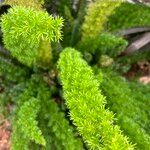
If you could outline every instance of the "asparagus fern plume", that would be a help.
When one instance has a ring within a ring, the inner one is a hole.
[[[2,17],[2,21],[1,25],[4,38],[3,38],[5,46],[12,54],[15,57],[22,63],[28,66],[32,66],[39,63],[43,61],[45,66],[49,64],[50,64],[51,59],[51,55],[49,43],[51,41],[57,41],[62,38],[61,37],[61,29],[63,21],[62,18],[56,17],[58,18],[55,18],[51,16],[46,12],[40,11],[38,11],[32,8],[27,8],[19,6],[18,6],[11,8],[8,13],[3,15]],[[45,48],[44,50],[42,49]]]
[[[109,55],[111,57],[115,57],[122,52],[127,45],[127,41],[122,38],[112,35],[114,34],[107,33],[103,33],[99,35],[94,37],[88,37],[83,40],[80,43],[78,47],[79,47],[80,51],[87,52],[89,52],[96,55],[98,57],[100,57],[100,55]]]
[[[29,139],[36,142],[38,144],[44,145],[46,144],[45,141],[44,136],[43,138],[41,130],[38,127],[38,122],[36,120],[37,114],[40,109],[39,100],[35,98],[32,98],[30,99],[26,102],[21,107],[18,113],[18,122],[17,122],[21,129],[22,133],[24,133],[24,137],[25,136]],[[28,117],[28,118],[26,117],[27,115]]]
[[[113,125],[113,115],[110,111],[105,109],[105,105],[106,101],[104,97],[99,90],[99,85],[97,80],[94,76],[91,68],[87,64],[81,57],[80,53],[75,50],[71,48],[67,48],[61,53],[58,65],[60,72],[60,76],[62,83],[64,91],[64,96],[66,100],[67,105],[70,110],[70,115],[74,123],[77,127],[80,133],[83,137],[86,142],[91,149],[103,149],[120,150],[118,149],[125,150],[129,150],[133,149],[133,145],[129,144],[127,137],[123,136],[118,125]]]
[[[45,2],[42,0],[5,0],[5,2],[3,3],[13,6],[19,6],[32,7],[38,10],[41,10],[42,8],[42,4]]]
[[[16,107],[14,120],[12,124],[13,128],[12,137],[12,149],[15,150],[20,150],[24,149],[27,150],[34,149],[38,149],[40,146],[42,149],[71,150],[69,149],[75,150],[77,149],[82,150],[83,148],[82,142],[79,137],[78,139],[78,134],[75,134],[74,128],[70,126],[70,125],[64,114],[59,107],[51,97],[51,91],[50,89],[43,80],[42,76],[35,74],[31,77],[31,79],[27,81],[26,85],[21,93],[19,92],[14,89],[13,88],[13,92],[18,93],[16,94],[20,93],[20,94],[16,96],[15,102],[17,102],[17,107]]]
[[[85,17],[85,21],[82,28],[83,30],[83,38],[87,37],[90,36],[88,37],[93,37],[97,35],[102,32],[105,28],[105,23],[107,22],[108,18],[113,12],[113,10],[121,4],[121,2],[120,0],[116,1],[104,0],[96,0],[95,2],[91,2],[87,10],[87,13]]]
[[[20,150],[24,149],[29,150],[30,144],[32,141],[33,143],[35,142],[42,145],[45,145],[45,140],[38,125],[37,116],[39,114],[40,108],[39,100],[37,99],[36,98],[36,89],[34,88],[35,84],[34,83],[35,77],[32,77],[26,84],[26,86],[27,87],[23,88],[22,94],[21,92],[15,99],[16,104],[17,102],[15,113],[16,115],[14,116],[12,124],[13,130],[11,138],[12,150]]]

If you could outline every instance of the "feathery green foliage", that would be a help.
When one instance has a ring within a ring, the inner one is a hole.
[[[64,25],[62,29],[63,33],[63,40],[61,42],[62,45],[65,46],[69,44],[70,44],[71,35],[72,29],[74,25],[74,18],[72,14],[72,0],[45,0],[46,10],[51,14],[58,14],[64,18]]]
[[[41,103],[41,105],[42,109],[40,114],[42,115],[40,118],[40,120],[42,120],[41,118],[45,118],[46,117],[48,119],[47,123],[44,128],[46,129],[46,128],[51,131],[51,135],[53,135],[53,137],[51,138],[53,142],[53,149],[54,147],[58,150],[82,150],[83,148],[83,146],[81,142],[75,134],[74,130],[69,124],[69,123],[65,117],[63,112],[62,112],[58,106],[58,104],[50,97],[50,93],[49,89],[41,79],[40,84],[40,85],[38,89],[38,98],[42,100]],[[45,116],[43,116],[44,114]]]
[[[123,3],[113,11],[115,12],[109,16],[107,24],[107,29],[110,31],[114,31],[128,28],[142,26],[150,26],[150,7],[140,4],[142,5],[137,5],[130,3]]]
[[[39,144],[43,145],[43,149],[47,150],[52,149],[62,150],[63,148],[64,150],[77,149],[82,150],[83,148],[81,141],[75,133],[74,129],[69,124],[63,113],[55,102],[52,100],[51,95],[51,91],[49,87],[44,82],[41,76],[37,75],[33,75],[29,81],[27,81],[26,86],[21,94],[16,98],[17,108],[15,112],[15,117],[13,123],[12,145],[12,149],[14,150],[31,149],[37,149],[39,146]]]
[[[97,57],[98,61],[100,57],[102,55],[109,55],[109,56],[114,58],[115,57],[121,53],[127,45],[127,41],[119,37],[113,35],[109,33],[103,33],[99,35],[94,37],[88,37],[81,41],[78,47],[80,51],[87,52],[94,54],[94,58],[95,60]]]
[[[51,16],[47,13],[46,12],[38,11],[32,8],[28,8],[16,6],[16,7],[11,8],[8,13],[2,16],[2,21],[1,25],[4,38],[4,43],[6,48],[10,51],[12,55],[18,59],[21,62],[26,65],[31,66],[36,65],[39,52],[40,54],[43,52],[43,48],[41,52],[40,46],[40,42],[49,41],[47,42],[53,41],[57,41],[62,38],[61,37],[61,29],[63,20],[59,17],[55,18]],[[47,43],[47,46],[44,52],[47,54],[43,54],[42,61],[46,61],[46,65],[47,63],[47,58],[49,55],[49,62],[51,57],[50,54],[50,47]]]
[[[129,85],[130,88],[132,92],[134,99],[136,99],[140,104],[139,106],[141,110],[144,110],[146,112],[148,120],[144,118],[143,118],[140,125],[146,130],[146,131],[150,136],[150,129],[149,131],[150,125],[150,109],[149,111],[150,105],[150,101],[149,99],[150,95],[149,90],[150,92],[150,86],[148,85],[144,85],[140,83],[135,82],[131,82]],[[135,91],[136,88],[136,93]],[[144,115],[142,116],[144,117]]]
[[[1,57],[0,62],[0,76],[7,80],[15,82],[20,82],[26,79],[29,74],[29,70],[26,68],[21,67],[23,68],[20,67],[22,66],[19,66],[12,64],[10,60],[8,59],[2,59]]]
[[[2,81],[3,81],[0,85],[0,87],[4,89],[5,92],[0,93],[0,101],[1,101],[0,103],[3,104],[4,108],[8,103],[15,103],[17,99],[18,95],[20,95],[23,91],[26,86],[24,82],[20,82],[20,83],[15,85],[14,83],[9,80],[3,79],[2,77]]]
[[[126,137],[122,135],[119,127],[113,124],[113,114],[109,110],[105,109],[105,104],[106,102],[104,96],[100,92],[98,88],[99,86],[98,82],[94,76],[91,68],[87,64],[81,57],[80,53],[75,50],[71,48],[67,48],[61,53],[58,65],[60,72],[60,76],[62,83],[64,92],[64,96],[66,100],[67,105],[70,111],[70,116],[74,123],[77,127],[80,133],[83,137],[85,141],[91,149],[113,149],[111,150],[118,149],[133,149],[133,147],[128,141]]]
[[[28,102],[31,98],[35,98],[36,96],[36,89],[34,87],[36,79],[36,76],[32,76],[32,78],[26,82],[24,87],[22,93],[18,94],[20,95],[16,95],[15,103],[16,103],[15,116],[13,116],[12,126],[13,130],[11,138],[11,142],[12,148],[14,150],[20,150],[24,149],[27,150],[31,149],[29,147],[31,140],[30,142],[31,136],[30,138],[24,134],[24,130],[27,128],[24,129],[25,124],[23,124],[23,126],[20,124],[19,119],[20,119],[18,114],[19,114],[20,111],[24,104],[28,103]],[[24,121],[28,120],[29,116],[27,115],[25,115],[23,119]],[[27,114],[29,113],[28,106],[27,109],[23,110],[25,114]],[[39,107],[35,107],[34,110],[36,112],[38,112]],[[31,117],[32,119],[34,118],[32,117]],[[34,120],[35,122],[37,121],[35,120]],[[30,109],[32,109],[31,107]],[[23,113],[22,115],[24,115]]]
[[[17,122],[19,127],[20,125],[21,130],[25,137],[36,142],[37,144],[41,144],[41,145],[45,146],[45,140],[43,136],[42,135],[41,131],[38,127],[38,121],[37,123],[36,118],[40,109],[39,100],[35,98],[32,98],[30,99],[22,105],[18,113],[18,120]]]
[[[77,136],[74,136],[75,133],[73,133],[73,128],[71,127],[69,127],[69,123],[68,122],[65,118],[64,114],[60,111],[57,105],[51,100],[50,104],[49,105],[50,115],[51,115],[48,125],[50,127],[52,132],[54,133],[55,139],[57,139],[57,145],[58,143],[57,147],[61,145],[62,145],[60,149],[71,150],[69,149],[74,150],[81,150],[83,149],[82,144],[80,140],[78,140]]]
[[[126,67],[137,60],[145,58],[149,59],[149,52],[144,52],[139,58],[136,54],[135,59],[127,60],[133,58],[132,56],[121,57],[117,57],[127,45],[127,41],[109,32],[113,32],[124,28],[137,26],[138,22],[142,25],[149,25],[149,8],[145,6],[141,5],[141,7],[131,4],[124,3],[123,0],[112,1],[108,0],[94,0],[90,2],[86,0],[81,0],[77,1],[71,0],[44,0],[26,0],[5,0],[5,4],[11,5],[10,10],[2,10],[10,7],[5,5],[0,8],[0,15],[1,19],[0,27],[3,33],[0,33],[4,42],[1,41],[8,51],[0,48],[0,113],[8,114],[8,106],[12,106],[9,113],[12,122],[11,147],[12,150],[78,150],[86,149],[121,150],[130,150],[134,149],[134,145],[128,141],[130,141],[136,144],[135,149],[146,150],[150,147],[150,128],[149,94],[150,86],[142,86],[136,83],[129,83],[114,72],[123,67]],[[94,76],[92,69],[82,58],[81,51],[90,65],[96,65],[93,68],[97,76]],[[61,53],[62,48],[70,45],[79,48],[79,52],[72,48],[66,48]],[[61,43],[57,42],[62,38],[61,31],[64,30],[64,38]],[[61,51],[59,62],[56,70],[56,62]],[[66,103],[68,108],[64,105],[63,93]],[[100,69],[96,66],[102,66],[103,70]],[[113,69],[113,72],[104,68]],[[63,88],[63,92],[60,83],[61,80]],[[64,26],[62,29],[63,19],[64,18]],[[144,14],[139,14],[140,10]],[[58,15],[63,17],[53,17]],[[7,12],[3,16],[3,12]],[[134,88],[137,90],[135,94]],[[116,112],[116,117],[113,116]],[[124,17],[123,15],[129,13]]]
[[[63,29],[63,39],[61,42],[62,46],[64,47],[68,46],[72,46],[76,44],[80,38],[81,34],[81,28],[84,18],[86,7],[88,2],[86,1],[88,0],[81,0],[77,1],[71,0],[45,0],[46,2],[45,1],[46,10],[51,14],[58,14],[64,18],[64,25],[62,31]]]
[[[4,4],[10,5],[13,6],[19,6],[32,7],[38,10],[42,10],[42,4],[45,2],[42,0],[5,0]]]
[[[98,35],[103,31],[104,31],[106,22],[108,21],[108,17],[113,13],[114,9],[115,9],[123,2],[119,0],[118,1],[102,0],[96,0],[95,2],[91,2],[89,5],[86,16],[85,17],[85,21],[82,28],[83,30],[83,34],[82,32],[83,38],[84,39],[86,37],[94,37]]]
[[[102,71],[103,77],[103,82],[99,81],[101,82],[101,87],[104,95],[106,95],[108,100],[108,106],[114,113],[115,111],[118,121],[118,122],[121,127],[126,134],[129,135],[131,141],[137,144],[137,148],[142,149],[148,149],[150,146],[150,135],[148,135],[147,131],[144,130],[145,127],[146,129],[149,123],[149,116],[145,109],[147,108],[145,107],[141,108],[142,105],[143,107],[143,103],[147,102],[140,101],[140,97],[134,96],[132,96],[138,94],[136,93],[132,93],[128,85],[127,81],[120,77],[116,74],[111,72],[111,71],[104,69],[106,70]]]

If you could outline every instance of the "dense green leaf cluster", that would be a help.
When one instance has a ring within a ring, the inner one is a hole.
[[[13,6],[21,6],[32,7],[38,10],[41,10],[42,8],[42,4],[45,2],[42,0],[25,0],[27,1],[23,0],[5,0],[4,4],[5,4]]]
[[[114,58],[115,57],[121,53],[127,45],[127,41],[119,37],[113,35],[109,33],[103,33],[99,35],[94,37],[88,37],[81,41],[78,47],[81,50],[79,51],[87,52],[91,52],[89,53],[95,54],[95,57],[93,58],[100,57],[102,55],[109,55],[109,56]]]
[[[77,48],[85,54],[85,58],[88,57],[87,59],[88,61],[92,59],[87,52],[94,54],[92,62],[97,62],[101,64],[101,55],[108,55],[109,57],[113,57],[113,58],[117,56],[124,50],[128,43],[127,42],[127,41],[120,37],[107,32],[107,29],[106,29],[109,16],[113,14],[115,10],[116,9],[124,2],[119,0],[117,1],[99,1],[95,0],[97,1],[92,2],[89,4],[83,25],[82,30],[82,39]]]
[[[18,66],[12,63],[11,62],[9,59],[5,59],[1,58],[0,61],[0,76],[4,79],[15,82],[20,82],[26,79],[29,74],[29,70],[26,68],[24,68],[20,66]]]
[[[133,149],[133,147],[128,141],[126,137],[122,135],[119,127],[113,124],[113,114],[109,110],[105,109],[105,102],[106,104],[105,98],[101,93],[98,88],[99,84],[97,80],[94,76],[91,68],[87,64],[81,57],[80,53],[75,50],[71,48],[67,48],[61,53],[58,65],[59,70],[60,68],[60,76],[64,92],[64,96],[66,100],[67,105],[70,111],[70,115],[74,123],[77,127],[80,133],[83,137],[85,141],[91,149],[123,149],[127,150],[128,149]]]
[[[119,0],[118,1],[102,0],[96,0],[95,2],[91,2],[89,5],[86,16],[85,17],[85,21],[82,28],[83,30],[83,34],[82,32],[83,38],[84,39],[86,37],[94,37],[98,35],[103,31],[104,31],[106,22],[108,21],[108,17],[113,13],[113,11],[123,2]]]
[[[40,109],[39,100],[33,97],[33,98],[30,99],[22,105],[18,113],[18,119],[17,124],[18,122],[18,127],[19,125],[24,136],[30,140],[32,140],[36,142],[37,144],[41,144],[41,145],[45,146],[45,140],[43,136],[42,135],[41,131],[38,127],[38,121],[37,123],[36,118],[38,114]]]
[[[150,26],[150,7],[140,4],[142,5],[137,5],[130,3],[123,3],[113,11],[115,12],[109,16],[107,24],[107,29],[110,31],[114,31],[128,28],[142,26]]]
[[[90,2],[83,0],[76,1],[72,0],[45,0],[45,5],[43,0],[5,0],[5,4],[9,4],[12,8],[6,14],[2,15],[0,26],[2,27],[3,37],[4,45],[8,50],[0,49],[0,113],[8,114],[7,107],[10,107],[9,117],[12,125],[11,146],[11,150],[80,150],[85,149],[102,150],[130,150],[134,149],[144,150],[148,150],[150,146],[150,110],[149,112],[150,105],[149,96],[150,86],[143,86],[139,84],[127,81],[114,71],[123,70],[140,59],[149,59],[149,51],[128,56],[122,57],[117,56],[124,50],[127,45],[127,41],[120,37],[113,34],[114,31],[139,25],[149,25],[149,8],[142,5],[141,6],[125,3],[121,0],[114,1],[106,0],[94,0]],[[63,50],[63,47],[72,45],[80,50],[78,53],[74,48],[67,48]],[[65,31],[63,40],[60,44],[58,40],[62,39],[61,30]],[[81,52],[88,63],[82,59]],[[58,68],[56,66],[59,57]],[[58,15],[63,17],[53,17]],[[64,28],[61,27],[64,22]],[[42,7],[46,7],[45,11]],[[133,142],[136,146],[129,142]]]
[[[111,71],[105,70],[102,71],[103,77],[103,82],[100,81],[103,94],[107,96],[108,103],[108,107],[114,112],[116,113],[117,121],[123,130],[127,135],[129,135],[131,141],[137,144],[137,148],[140,149],[148,149],[150,146],[150,136],[145,129],[149,128],[149,115],[148,111],[147,106],[145,108],[145,103],[146,105],[150,102],[147,103],[148,99],[148,95],[143,99],[144,94],[140,94],[140,91],[138,91],[134,89],[131,91],[127,82],[127,81]]]
[[[12,125],[13,133],[12,131],[11,141],[12,149],[15,150],[23,150],[21,149],[29,150],[30,139],[32,139],[29,137],[25,135],[28,135],[28,129],[23,127],[27,124],[25,124],[22,126],[20,121],[19,123],[19,115],[18,115],[21,109],[19,108],[23,108],[23,104],[25,106],[24,104],[28,103],[28,101],[32,98],[36,98],[36,92],[34,88],[35,77],[31,77],[33,78],[26,82],[24,87],[22,87],[22,92],[15,96],[15,100],[16,108],[14,113],[16,114],[13,117]],[[28,114],[28,106],[27,108],[25,107],[26,108],[21,110],[24,111],[25,114]],[[23,119],[24,120],[26,121],[31,116],[25,115]],[[39,108],[39,107],[35,107],[34,110],[36,113]],[[36,120],[31,117],[33,121],[34,120],[36,123]],[[29,109],[32,109],[30,106]],[[34,113],[33,111],[32,113]],[[24,115],[23,113],[22,115]],[[27,130],[27,134],[26,132]]]
[[[130,88],[132,92],[134,99],[135,99],[139,102],[139,106],[141,110],[144,110],[147,114],[148,121],[147,118],[145,121],[143,117],[143,122],[142,120],[140,125],[146,130],[146,131],[150,136],[150,129],[149,131],[150,125],[150,118],[149,120],[150,116],[149,110],[150,106],[150,101],[149,99],[150,95],[149,90],[150,92],[150,86],[148,85],[143,85],[139,83],[135,82],[131,82],[129,85]],[[135,91],[136,88],[136,93]]]
[[[47,62],[47,58],[48,56],[50,62],[50,50],[49,45],[48,43],[51,41],[57,41],[62,38],[61,37],[61,29],[63,20],[59,17],[55,18],[51,16],[47,13],[42,11],[38,11],[32,8],[29,8],[18,6],[11,8],[8,13],[2,16],[2,23],[1,25],[4,38],[4,43],[6,48],[10,51],[13,56],[17,58],[20,62],[29,66],[32,66],[37,63],[38,56],[41,50],[40,47],[41,42],[45,44],[45,40],[47,42],[48,42],[46,45],[48,45],[46,48],[44,55],[43,53],[43,58],[39,57],[44,60],[44,58]]]
[[[38,144],[44,145],[42,147],[42,148],[48,150],[48,149],[67,150],[73,149],[74,150],[79,149],[77,150],[82,150],[83,148],[81,140],[78,137],[78,135],[75,136],[75,132],[73,128],[69,124],[69,123],[65,117],[63,111],[62,113],[60,109],[57,104],[57,103],[54,102],[51,97],[51,91],[49,87],[45,84],[41,76],[37,75],[33,75],[31,79],[27,82],[23,92],[18,95],[16,95],[16,101],[17,107],[15,113],[16,114],[13,123],[12,145],[12,149],[15,150],[30,149],[34,149],[38,148]],[[39,87],[37,88],[34,87]]]
[[[56,14],[63,17],[64,21],[64,25],[62,29],[63,33],[63,41],[62,39],[61,43],[63,46],[68,44],[70,43],[71,35],[72,30],[74,25],[74,18],[72,14],[72,2],[73,4],[72,0],[45,0],[45,4],[46,10],[51,14],[55,14],[56,16]]]
[[[76,150],[82,150],[83,148],[83,146],[80,139],[79,140],[78,135],[75,135],[75,131],[74,131],[73,127],[70,126],[68,120],[66,119],[64,114],[58,106],[58,105],[50,96],[50,89],[45,85],[43,81],[41,81],[38,90],[38,98],[42,100],[41,103],[41,107],[42,107],[40,120],[42,120],[42,118],[48,119],[47,124],[44,128],[50,130],[52,136],[51,139],[53,145],[52,149],[54,149],[54,147],[58,150],[63,150],[61,149],[67,150],[71,150],[69,149]]]
[[[87,0],[81,0],[77,1],[73,0],[45,0],[45,6],[47,11],[51,14],[56,14],[63,17],[64,19],[64,25],[62,29],[63,33],[63,39],[61,42],[62,46],[64,47],[68,46],[72,46],[76,44],[80,38],[81,34],[81,27],[84,19],[86,7],[87,7]]]

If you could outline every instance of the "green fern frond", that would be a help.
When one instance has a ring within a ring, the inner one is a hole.
[[[37,125],[37,121],[35,120],[37,115],[37,112],[39,108],[37,104],[37,99],[33,98],[32,97],[29,101],[25,102],[23,106],[21,106],[20,110],[19,110],[17,115],[18,119],[13,122],[13,126],[12,143],[12,149],[15,150],[21,150],[23,149],[28,150],[30,149],[29,146],[31,142],[32,141],[33,141],[38,144],[45,146],[45,140],[43,136],[42,135],[41,131],[38,127]]]
[[[26,104],[28,104],[29,100],[33,98],[34,97],[36,97],[37,93],[35,87],[35,86],[38,81],[38,80],[36,76],[37,75],[33,75],[29,81],[28,79],[25,83],[24,81],[24,88],[21,94],[19,92],[15,99],[16,107],[14,114],[15,114],[13,118],[12,125],[13,130],[11,137],[11,142],[12,150],[20,150],[24,149],[26,150],[30,150],[30,148],[29,146],[31,142],[31,138],[27,136],[29,136],[30,135],[25,135],[27,134],[23,131],[26,131],[26,129],[28,134],[28,129],[25,128],[25,125],[27,124],[23,124],[20,122],[18,123],[19,118],[20,116],[23,117],[23,114],[21,113],[18,115],[22,108],[26,107]],[[24,113],[32,113],[33,114],[31,118],[31,120],[33,120],[33,116],[38,114],[35,113],[34,115],[34,112],[38,112],[39,106],[37,107],[32,108],[30,107],[26,109],[26,110],[22,110],[22,112],[27,110],[27,112]],[[27,121],[29,119],[30,114],[29,115],[29,116],[25,115],[23,119],[23,121]],[[31,109],[32,111],[33,112],[29,112],[29,110],[27,109]],[[36,123],[35,119],[34,122],[32,125]]]
[[[99,90],[99,84],[97,80],[94,76],[92,70],[87,64],[81,57],[80,53],[75,50],[71,48],[67,48],[61,53],[58,65],[60,72],[60,77],[61,79],[67,106],[70,110],[70,115],[73,122],[77,127],[80,133],[83,137],[85,141],[91,149],[104,149],[108,150],[109,149],[114,150],[118,149],[123,150],[129,150],[133,149],[133,145],[129,144],[127,137],[123,136],[119,127],[113,124],[113,114],[109,110],[105,109],[105,105],[106,101],[104,97]]]
[[[3,38],[5,46],[11,53],[14,57],[15,57],[22,63],[29,66],[32,66],[36,64],[39,53],[44,49],[40,49],[41,47],[40,48],[41,41],[49,41],[47,42],[53,41],[57,41],[62,38],[61,33],[61,29],[63,21],[63,19],[58,17],[55,18],[51,16],[46,12],[40,11],[38,11],[32,8],[29,8],[16,6],[16,7],[11,8],[8,13],[3,15],[1,21],[2,19],[1,28],[2,26]],[[49,59],[51,59],[50,52],[50,45],[47,49],[48,45],[46,48],[47,48],[44,52],[47,53],[46,55],[49,55]],[[39,57],[42,59],[41,61],[45,60],[44,54],[43,58]],[[47,64],[47,56],[46,57],[46,62]]]
[[[82,34],[83,36],[83,40],[86,37],[93,37],[99,35],[103,30],[104,32],[105,27],[105,23],[108,21],[108,17],[113,13],[114,9],[115,9],[124,1],[120,0],[115,1],[105,0],[96,0],[95,2],[91,2],[89,5],[88,10],[87,8],[87,13],[85,17],[85,21],[82,28],[83,32]]]
[[[65,119],[64,113],[59,110],[57,105],[51,100],[50,105],[50,113],[51,117],[49,121],[48,125],[51,129],[54,134],[56,139],[61,143],[58,144],[63,146],[61,147],[65,150],[81,150],[83,149],[82,142],[74,135],[73,128],[69,126],[69,122]]]
[[[81,51],[85,52],[89,52],[93,54],[95,54],[96,57],[93,58],[100,57],[100,55],[107,55],[111,57],[115,57],[121,53],[125,48],[127,45],[127,41],[120,37],[118,37],[112,34],[108,33],[101,33],[100,35],[93,37],[88,37],[81,41],[78,47],[80,50]]]
[[[38,10],[42,10],[42,5],[44,2],[44,0],[5,0],[4,4],[10,5],[13,6],[21,6],[30,7],[34,8]]]
[[[46,143],[41,131],[38,127],[38,122],[36,121],[37,113],[38,113],[40,109],[39,100],[35,98],[32,98],[30,99],[26,102],[21,107],[18,113],[18,120],[17,122],[20,127],[22,132],[26,138],[30,139],[31,141],[35,141],[35,143],[40,144],[44,146],[46,145]]]
[[[148,149],[150,146],[150,136],[146,130],[145,130],[149,123],[149,116],[145,109],[149,110],[146,106],[142,107],[145,102],[139,100],[144,98],[144,94],[141,99],[140,97],[142,97],[136,89],[136,93],[134,94],[135,90],[135,88],[133,93],[130,89],[127,81],[115,73],[111,72],[113,71],[107,70],[106,69],[100,72],[104,73],[103,74],[103,82],[100,81],[103,92],[108,98],[108,105],[111,110],[116,113],[116,116],[118,120],[117,122],[121,127],[122,130],[129,136],[131,141],[137,144],[137,148],[142,149]],[[133,95],[140,95],[139,97]]]
[[[50,96],[50,91],[48,87],[41,81],[40,84],[38,91],[38,99],[41,99],[41,106],[42,108],[41,115],[44,114],[45,116],[46,117],[47,115],[48,120],[48,124],[45,125],[45,129],[46,127],[50,131],[53,136],[52,138],[53,143],[52,143],[56,148],[57,150],[61,149],[59,150],[82,150],[83,148],[82,142],[80,140],[75,134],[74,130],[73,129],[69,124],[69,123],[65,117],[63,111],[62,113],[60,109],[57,104],[57,103],[52,100]],[[43,119],[44,117],[44,116],[42,117]],[[50,134],[49,136],[51,136]]]

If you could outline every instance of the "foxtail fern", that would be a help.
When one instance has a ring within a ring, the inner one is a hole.
[[[40,109],[39,100],[35,98],[32,98],[30,99],[22,105],[18,113],[18,120],[17,122],[20,127],[22,132],[26,138],[32,141],[32,140],[36,142],[38,144],[40,144],[44,146],[46,145],[44,137],[42,135],[41,131],[38,127],[38,121],[37,123],[36,118]]]
[[[127,45],[127,41],[120,37],[118,37],[112,34],[108,33],[101,33],[100,35],[93,37],[88,37],[81,41],[79,45],[78,44],[78,49],[83,52],[86,53],[88,52],[92,54],[93,56],[94,54],[94,59],[99,59],[101,55],[108,55],[113,58],[117,56],[124,50]]]
[[[119,5],[123,2],[120,0],[115,1],[105,0],[96,0],[95,2],[91,2],[89,5],[88,10],[87,8],[87,13],[85,17],[85,21],[82,28],[83,30],[83,39],[87,37],[93,37],[99,35],[103,30],[104,32],[105,27],[105,23],[108,21],[108,17],[113,13],[114,9],[117,9],[115,8],[120,6]]]
[[[99,90],[99,84],[97,80],[94,76],[92,70],[87,64],[81,57],[80,53],[75,50],[71,48],[67,48],[61,53],[58,65],[60,72],[60,79],[61,79],[64,92],[64,98],[66,99],[66,103],[70,111],[70,115],[73,122],[77,127],[80,133],[83,137],[85,141],[91,149],[110,149],[114,150],[116,149],[129,150],[133,149],[133,145],[129,144],[127,137],[123,136],[119,127],[119,126],[113,124],[114,120],[113,115],[109,110],[105,109],[105,105],[106,101],[104,97]]]
[[[42,10],[42,4],[45,2],[42,0],[5,0],[4,4],[10,5],[13,6],[19,6],[32,7],[38,10]]]
[[[78,137],[74,131],[73,127],[70,126],[64,114],[59,107],[51,97],[51,90],[42,79],[42,76],[38,75],[33,75],[29,81],[27,81],[26,86],[23,91],[16,99],[17,107],[15,111],[15,115],[13,123],[12,144],[12,149],[15,150],[21,150],[23,149],[28,150],[33,149],[37,149],[41,147],[46,150],[53,149],[60,150],[64,149],[65,150],[70,150],[70,149],[74,150],[79,149],[77,150],[82,150],[83,146],[81,141]]]
[[[15,115],[13,119],[12,126],[13,130],[11,138],[11,142],[12,148],[14,150],[20,150],[24,149],[27,150],[31,149],[29,147],[31,140],[30,134],[28,128],[30,128],[30,126],[26,127],[25,128],[26,124],[22,124],[21,120],[20,119],[25,122],[26,121],[30,121],[29,117],[30,119],[30,116],[33,124],[31,125],[35,126],[36,121],[34,117],[32,116],[35,116],[39,110],[39,106],[34,108],[29,106],[28,108],[28,106],[29,100],[35,99],[36,97],[36,90],[34,89],[35,81],[36,77],[34,75],[30,80],[25,83],[26,84],[22,92],[18,96],[17,94],[16,101],[16,106]],[[30,112],[29,113],[29,108],[32,111]],[[36,134],[36,132],[33,133],[32,135]],[[33,106],[34,104],[34,103],[30,105]],[[33,135],[32,138],[33,140]],[[36,126],[35,128],[37,128]],[[32,114],[34,115],[31,115]]]
[[[144,103],[140,100],[143,99],[144,95],[142,96],[136,89],[136,93],[134,95],[135,90],[134,88],[134,92],[132,92],[129,87],[127,81],[111,71],[106,69],[102,71],[103,77],[103,81],[101,83],[101,87],[103,92],[108,98],[108,105],[111,110],[116,113],[116,116],[118,120],[117,122],[121,127],[122,130],[129,136],[131,141],[137,144],[137,148],[142,149],[148,149],[150,146],[150,136],[146,130],[145,130],[149,125],[149,114],[147,113],[145,105],[144,105],[143,109],[142,107],[145,102],[146,104],[146,99]],[[137,93],[139,93],[137,98]]]
[[[16,58],[22,63],[28,66],[40,65],[39,62],[41,63],[42,61],[42,66],[46,68],[49,64],[50,66],[52,55],[51,57],[50,41],[57,41],[62,38],[61,37],[61,29],[63,20],[59,17],[55,18],[51,16],[46,12],[42,11],[38,11],[33,8],[28,8],[22,6],[18,6],[11,8],[8,13],[3,15],[1,21],[2,21],[1,25],[3,34],[3,38],[5,46],[11,53],[15,58]]]

